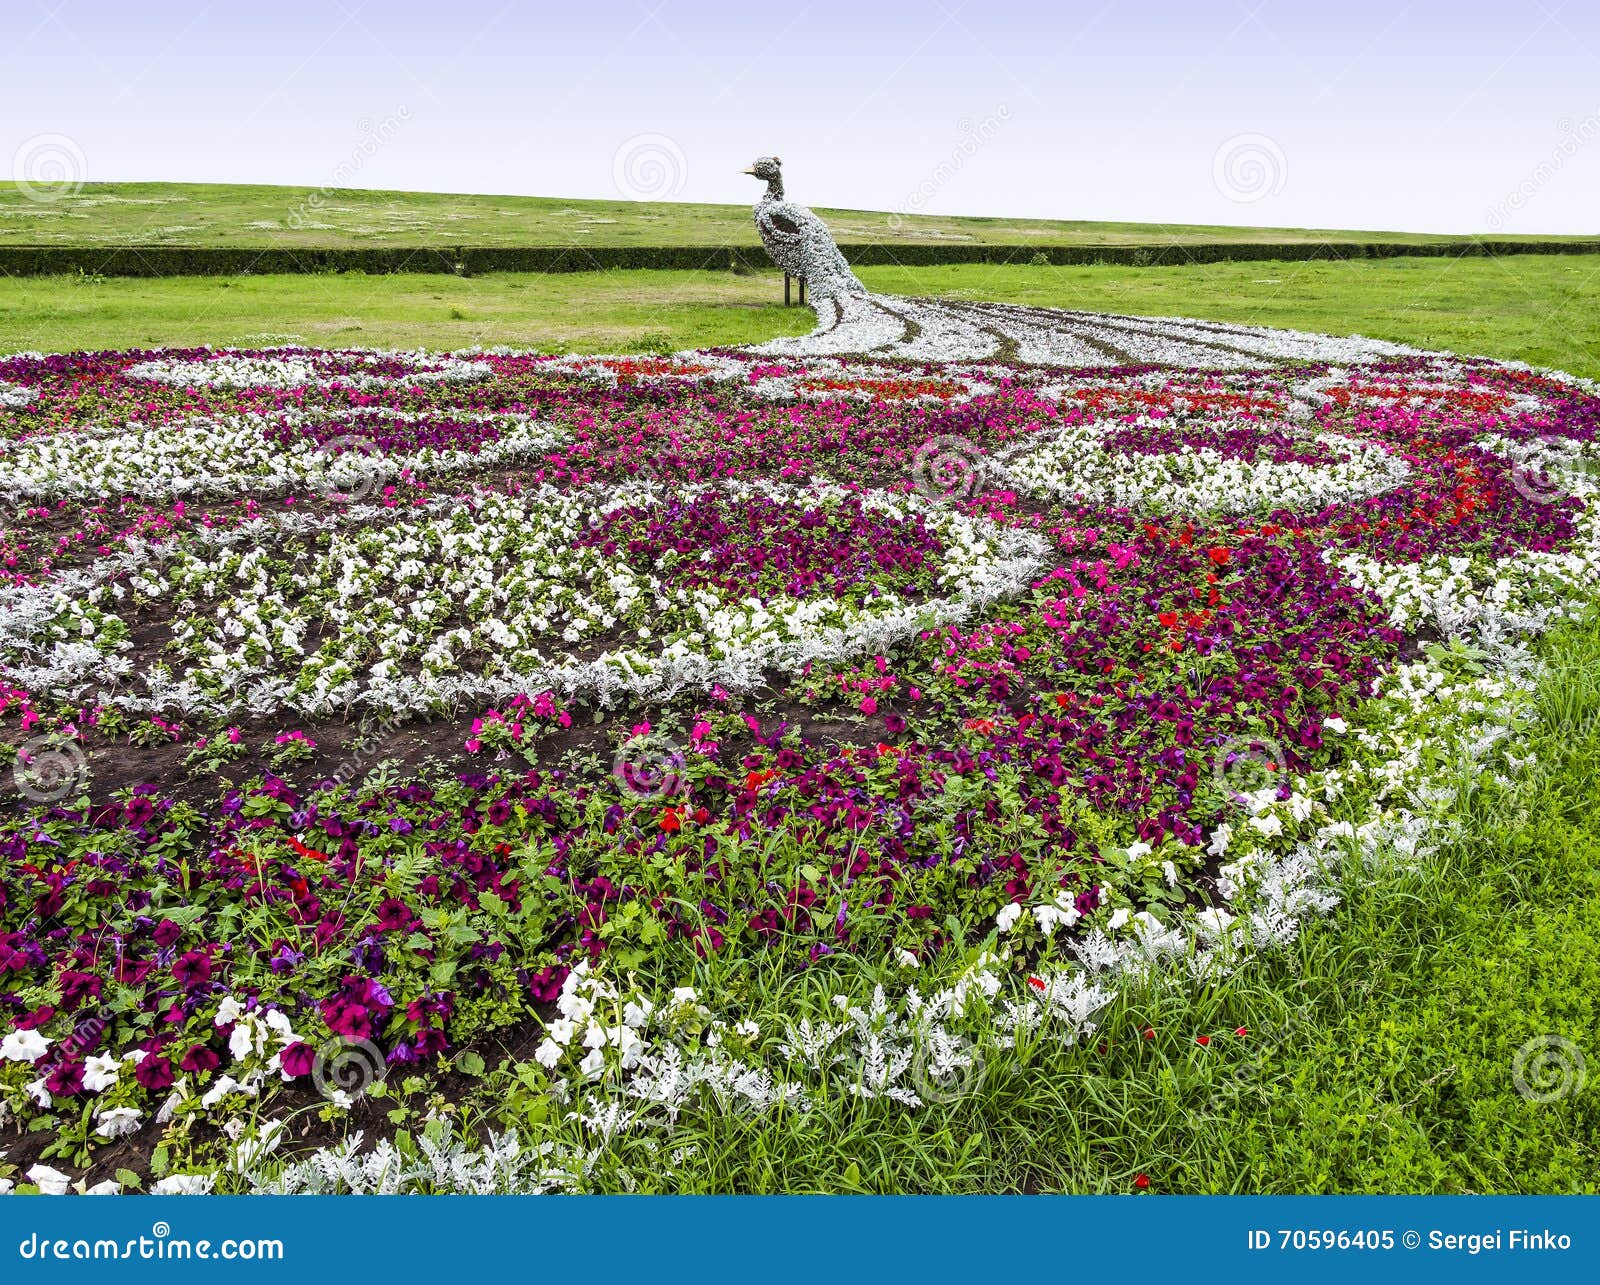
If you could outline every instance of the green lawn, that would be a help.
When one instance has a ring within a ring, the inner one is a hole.
[[[748,204],[725,205],[210,184],[152,183],[91,183],[72,193],[60,189],[52,200],[36,200],[12,183],[0,183],[0,245],[77,245],[158,244],[251,247],[429,245],[754,245],[757,241]],[[1082,245],[1290,241],[1441,241],[1475,234],[1469,227],[1451,236],[1377,231],[1150,224],[1011,218],[958,218],[817,207],[840,241]],[[796,198],[808,202],[823,194],[796,172],[791,182]],[[752,203],[761,189],[755,180],[745,178]]]
[[[210,343],[255,346],[283,342],[329,345],[452,348],[478,343],[595,351],[683,347],[751,342],[810,329],[810,311],[783,307],[777,274],[663,271],[482,276],[333,274],[207,278],[126,279],[18,278],[0,280],[0,351]],[[1379,337],[1546,365],[1600,378],[1600,312],[1592,302],[1600,276],[1600,258],[1519,255],[1503,259],[1403,259],[1333,263],[1252,263],[1163,268],[959,266],[915,269],[867,268],[859,275],[875,290],[1152,314],[1173,314]]]

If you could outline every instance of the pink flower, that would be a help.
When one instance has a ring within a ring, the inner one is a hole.
[[[862,699],[859,704],[859,708],[862,713],[869,716],[875,715],[877,711],[877,703],[875,698],[868,696]]]

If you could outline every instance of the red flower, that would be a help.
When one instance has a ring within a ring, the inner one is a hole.
[[[1217,565],[1226,565],[1231,559],[1231,550],[1226,547],[1219,546],[1208,549],[1209,558]]]
[[[1196,1043],[1202,1046],[1208,1045],[1210,1041],[1210,1035],[1202,1035],[1196,1037]]]
[[[208,1072],[216,1069],[220,1064],[220,1057],[215,1051],[202,1044],[196,1044],[189,1049],[181,1060],[180,1065],[182,1070],[194,1073]]]
[[[280,1056],[280,1064],[285,1075],[295,1078],[310,1074],[315,1061],[315,1052],[308,1043],[298,1041],[285,1047]]]
[[[1146,1174],[1140,1172],[1133,1181],[1134,1189],[1142,1191],[1147,1189],[1150,1185],[1150,1180]]]
[[[675,832],[681,830],[681,815],[678,809],[672,808],[667,808],[662,813],[658,823],[661,830],[668,832]]]
[[[1153,1040],[1157,1034],[1152,1027],[1147,1026],[1143,1032],[1143,1038],[1147,1040]]]
[[[1245,1026],[1241,1026],[1234,1031],[1235,1035],[1241,1037],[1247,1037],[1249,1034],[1249,1029]]]
[[[1046,984],[1043,980],[1036,976],[1028,976],[1028,984],[1041,992],[1047,989]]]
[[[135,1078],[140,1085],[152,1093],[172,1087],[175,1077],[171,1061],[151,1052],[135,1067]]]

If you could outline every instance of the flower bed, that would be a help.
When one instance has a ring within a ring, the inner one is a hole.
[[[689,1019],[647,1005],[698,959],[756,960],[796,974],[854,957],[907,972],[982,951],[965,985],[993,998],[1012,975],[1048,995],[997,1023],[1093,1012],[1082,978],[1179,958],[1203,973],[1293,934],[1298,915],[1330,903],[1319,854],[1410,824],[1429,718],[1451,735],[1502,708],[1426,646],[1476,629],[1481,650],[1569,608],[1600,562],[1585,470],[1600,422],[1596,390],[1559,376],[1436,355],[1213,372],[706,354],[606,359],[481,352],[452,358],[277,350],[24,356],[0,361],[0,476],[23,500],[0,538],[0,722],[14,751],[15,805],[0,824],[0,1100],[19,1118],[84,1121],[82,1151],[186,1117],[237,1118],[263,1098],[323,1082],[329,1051],[359,1046],[381,1066],[427,1070],[510,1029],[534,1033],[546,1089],[637,1081],[663,1101],[661,1039]],[[762,1061],[729,998],[725,1045],[694,1026],[703,1083]],[[790,1053],[816,1063],[821,1046],[788,1035]]]

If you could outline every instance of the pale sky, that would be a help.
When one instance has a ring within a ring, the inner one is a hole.
[[[48,177],[52,166],[85,180],[227,181],[543,195],[749,202],[757,193],[739,170],[760,153],[782,155],[792,197],[810,204],[930,213],[1463,232],[1600,233],[1600,6],[1590,1],[1298,4],[1267,0],[1070,3],[934,0],[930,3],[699,3],[623,0],[588,5],[358,0],[286,0],[266,6],[89,0],[2,0],[6,74],[0,82],[0,161],[17,177]]]

